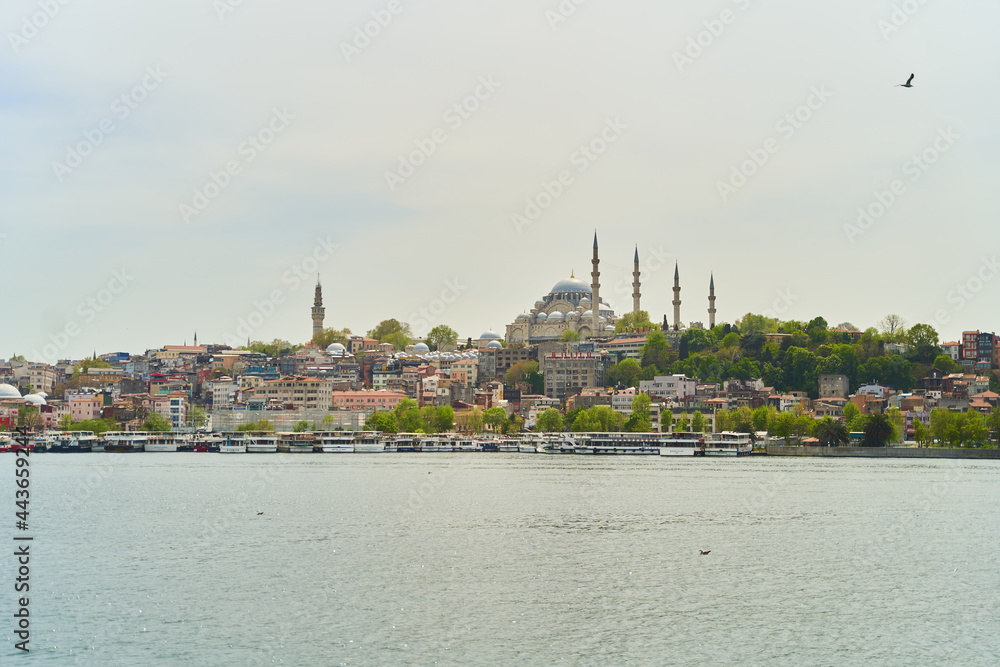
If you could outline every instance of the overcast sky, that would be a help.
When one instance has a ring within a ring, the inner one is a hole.
[[[670,311],[673,262],[680,261],[684,321],[706,320],[708,280],[714,270],[719,322],[753,312],[869,327],[888,312],[936,326],[945,341],[968,329],[997,330],[999,228],[996,214],[1000,5],[986,0],[917,3],[862,0],[820,3],[788,0],[642,1],[451,1],[173,0],[168,3],[74,0],[47,18],[38,0],[8,0],[0,11],[0,115],[0,250],[6,279],[0,358],[19,352],[43,360],[177,344],[242,338],[308,340],[315,273],[322,274],[327,325],[363,332],[387,317],[410,321],[419,335],[438,322],[451,325],[463,338],[502,328],[573,271],[588,282],[594,229],[601,243],[602,296],[620,313],[631,308],[631,259],[637,244],[643,264],[643,306],[657,320]],[[913,88],[898,87],[913,72]]]

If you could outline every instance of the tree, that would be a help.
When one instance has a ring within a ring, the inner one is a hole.
[[[887,414],[878,413],[866,416],[863,430],[864,436],[861,446],[868,447],[885,447],[893,435],[894,430],[892,422]]]
[[[249,351],[271,357],[277,357],[286,355],[295,351],[300,347],[282,339],[274,339],[269,343],[265,343],[261,341],[254,341],[243,348]]]
[[[435,408],[431,405],[426,405],[419,409],[419,414],[420,426],[419,431],[425,433],[431,434],[436,433],[435,420]]]
[[[889,340],[894,341],[901,339],[905,331],[906,322],[902,317],[896,314],[889,314],[880,320],[877,324],[878,328],[884,333]]]
[[[366,420],[365,428],[384,433],[396,434],[398,430],[395,416],[392,412],[376,411]]]
[[[937,332],[930,325],[922,324],[915,324],[906,332],[904,340],[910,347],[909,354],[912,360],[921,363],[931,363],[941,351]]]
[[[666,372],[672,361],[673,352],[668,341],[661,331],[653,331],[647,338],[641,352],[641,366],[645,368],[651,366],[655,367],[657,371],[662,373]]]
[[[947,374],[956,373],[961,371],[961,366],[956,362],[947,354],[941,354],[936,356],[933,362],[933,368],[941,371]]]
[[[40,410],[37,406],[24,404],[18,410],[18,427],[25,428],[30,431],[34,431],[40,423],[41,419],[40,414]]]
[[[537,361],[523,360],[512,365],[505,375],[505,383],[509,386],[523,389],[530,384],[528,378],[533,374],[537,374],[539,365]]]
[[[570,330],[565,330],[562,334],[560,338],[560,342],[575,342],[580,340],[580,335],[578,332]]]
[[[64,430],[69,430],[72,423],[72,418],[69,414],[65,414],[60,417],[58,424]]]
[[[921,446],[927,443],[929,436],[929,428],[919,419],[914,419],[914,440]]]
[[[676,419],[674,426],[674,432],[690,432],[690,419],[686,416],[682,416]]]
[[[1000,441],[1000,407],[995,407],[990,413],[986,419],[987,425],[990,430],[993,439]]]
[[[652,432],[651,413],[651,399],[648,394],[637,393],[632,401],[632,413],[626,421],[624,427],[626,431],[635,432]]]
[[[188,413],[188,423],[196,429],[199,429],[207,424],[207,416],[204,408],[197,406],[192,406]]]
[[[118,430],[118,424],[112,419],[103,418],[99,419],[85,420],[71,425],[68,430],[73,431],[93,431],[97,436],[109,431]]]
[[[715,415],[715,428],[716,432],[733,431],[734,429],[735,421],[731,412],[727,410],[718,410]]]
[[[699,411],[695,411],[692,416],[691,423],[691,431],[699,433],[705,432],[706,423],[703,414]]]
[[[318,347],[325,350],[330,345],[336,342],[347,347],[351,331],[347,327],[341,330],[330,328],[326,328],[312,338],[312,342]]]
[[[502,432],[508,420],[508,416],[504,408],[498,407],[493,407],[484,411],[483,416],[484,424],[490,427],[496,432]]]
[[[843,413],[846,428],[851,432],[857,432],[860,430],[862,417],[861,412],[857,405],[851,402],[844,404]]]
[[[892,440],[896,442],[900,442],[904,439],[905,433],[905,418],[899,408],[894,407],[889,409],[885,413],[893,427]]]
[[[452,431],[454,427],[455,415],[453,408],[447,405],[437,407],[434,412],[433,425],[435,430],[440,433],[446,433]]]
[[[610,366],[607,372],[606,377],[607,382],[612,386],[619,388],[636,387],[643,371],[640,363],[635,359],[631,358],[627,358],[619,362]]]
[[[536,422],[536,430],[542,432],[561,432],[563,429],[563,418],[560,412],[554,408],[548,408],[539,415]]]
[[[848,431],[844,422],[832,418],[828,416],[818,422],[816,426],[816,435],[821,446],[826,446],[830,447],[847,445],[850,440]]]
[[[153,412],[145,420],[141,427],[141,431],[158,432],[163,432],[170,431],[172,427],[170,422],[165,417],[158,413]]]
[[[651,330],[655,325],[650,321],[648,312],[643,310],[633,312],[629,312],[620,316],[615,325],[615,332],[616,334],[628,331],[643,330]]]
[[[472,408],[468,414],[466,426],[469,431],[477,434],[482,431],[484,424],[484,414],[482,408],[477,406]]]
[[[310,430],[311,425],[308,421],[304,420],[299,420],[293,427],[293,432],[306,432]]]
[[[336,416],[328,414],[324,416],[320,422],[320,426],[322,430],[331,430],[335,427],[336,423]]]
[[[790,412],[781,412],[775,418],[772,430],[772,434],[785,440],[786,445],[790,444],[790,439],[793,433],[795,426],[796,416]]]
[[[671,410],[661,409],[660,418],[660,432],[665,433],[670,431],[674,418]]]
[[[427,335],[426,340],[429,347],[433,350],[438,350],[441,346],[448,345],[456,345],[458,333],[450,327],[444,324],[433,327]]]
[[[751,421],[754,431],[765,431],[768,429],[768,425],[772,418],[772,411],[776,414],[776,409],[769,406],[762,406],[753,410],[751,416]]]

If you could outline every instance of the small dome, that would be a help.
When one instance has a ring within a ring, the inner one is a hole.
[[[534,303],[536,308],[540,308],[544,307],[545,303],[543,302],[545,301],[539,300]]]
[[[501,336],[492,330],[487,331],[482,333],[479,339],[493,340],[497,340],[501,338]]]
[[[489,349],[495,349],[502,348],[503,346],[499,340],[494,340],[489,343],[485,346]]]
[[[593,316],[593,311],[591,310],[586,310],[582,315],[583,318],[592,318]]]
[[[343,356],[347,354],[347,351],[345,346],[338,342],[334,342],[329,345],[326,349],[327,354],[334,356]]]
[[[578,318],[580,317],[580,313],[576,311],[571,311],[565,315],[567,319],[572,318]]]
[[[548,319],[548,315],[546,313],[542,312],[537,314],[536,317],[539,320],[546,320]]]
[[[517,316],[517,317],[515,321],[521,322],[529,319],[529,315],[526,313],[522,313]]]
[[[424,343],[417,343],[413,349],[416,352],[429,352],[430,350],[429,346]]]
[[[0,399],[16,398],[20,400],[21,396],[20,391],[15,387],[9,384],[4,383],[0,383]]]
[[[615,331],[615,327],[611,325],[609,325],[605,327],[605,331],[613,332]]]
[[[45,405],[46,403],[45,398],[37,394],[29,394],[23,397],[25,402],[30,403],[34,405]]]
[[[549,320],[560,320],[564,319],[564,317],[563,313],[559,311],[556,311],[551,313],[548,317]]]

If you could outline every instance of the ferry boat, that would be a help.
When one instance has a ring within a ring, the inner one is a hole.
[[[61,453],[66,452],[72,453],[79,452],[92,452],[94,443],[98,440],[93,431],[67,431],[58,435],[50,440],[49,444],[48,451]]]
[[[12,439],[10,435],[3,431],[0,435],[0,452],[7,452],[11,451],[11,447]]]
[[[526,436],[520,440],[518,444],[518,451],[521,453],[537,453],[537,444],[534,438]]]
[[[194,441],[193,450],[195,452],[219,452],[221,445],[224,440],[221,435],[214,433],[209,433],[199,437]]]
[[[289,453],[312,453],[318,450],[320,441],[314,433],[299,432],[291,434],[288,450]]]
[[[354,445],[354,451],[357,453],[381,453],[385,451],[385,445],[382,440],[380,434],[376,432],[360,432],[355,436]]]
[[[104,448],[106,452],[125,453],[144,451],[145,444],[150,434],[143,432],[133,432],[121,431],[113,432],[109,431],[104,434]]]
[[[438,451],[445,452],[450,452],[454,451],[454,444],[451,439],[446,436],[443,436],[437,439],[438,447]]]
[[[498,440],[486,438],[481,438],[476,441],[477,450],[485,452],[500,452],[499,442]]]
[[[173,434],[165,432],[158,432],[154,433],[150,433],[145,442],[144,447],[144,452],[176,452],[178,449],[177,437]]]
[[[607,433],[581,433],[575,434],[576,445],[575,453],[582,454],[611,455],[656,455],[660,454],[661,433],[609,432]]]
[[[247,453],[276,453],[278,450],[278,436],[270,432],[249,432],[246,441]]]
[[[461,452],[477,451],[476,441],[470,438],[459,438],[453,442],[453,447],[454,451],[463,451]]]
[[[753,443],[749,433],[729,432],[719,432],[721,433],[712,434],[706,439],[704,452],[706,456],[740,456],[751,455],[753,448]]]
[[[247,453],[247,436],[245,432],[236,432],[223,434],[223,439],[220,443],[219,450],[220,453]]]
[[[423,437],[419,439],[418,445],[419,447],[418,451],[427,452],[435,452],[444,451],[441,442],[436,437]],[[450,444],[448,450],[450,452]]]
[[[411,434],[400,434],[395,436],[387,447],[387,451],[406,452],[413,452],[418,451],[417,446],[418,444]]]
[[[347,432],[328,432],[320,434],[320,445],[323,453],[353,453],[355,450],[355,439],[353,433]]]
[[[572,435],[565,433],[551,434],[546,436],[542,445],[541,452],[548,454],[571,454],[576,453],[577,444]]]
[[[31,441],[34,446],[34,451],[42,451],[46,452],[51,450],[52,445],[55,443],[55,439],[49,434],[42,433],[34,436]],[[6,449],[2,448],[4,443],[0,442],[0,451],[9,451],[9,442]]]

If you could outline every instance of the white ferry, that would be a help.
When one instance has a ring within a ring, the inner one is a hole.
[[[477,451],[476,442],[470,438],[458,438],[453,443],[453,449],[456,451],[471,452]]]
[[[377,432],[360,432],[356,434],[354,442],[354,451],[357,453],[380,453],[385,452],[385,445],[382,440],[381,435]]]
[[[92,452],[95,444],[98,440],[93,431],[68,431],[59,434],[54,438],[43,436],[36,437],[35,449],[40,449],[39,437],[48,437],[48,447],[47,451],[56,452]]]
[[[434,452],[445,451],[442,447],[442,445],[438,438],[432,437],[420,437],[417,444],[418,451],[425,452]],[[450,451],[450,447],[449,445],[448,451]]]
[[[518,451],[522,453],[537,453],[537,439],[530,436],[524,436],[520,441],[518,445]]]
[[[753,449],[753,444],[749,433],[731,432],[719,432],[721,433],[712,434],[705,440],[705,456],[743,456],[751,454]]]
[[[572,454],[576,452],[577,443],[571,434],[565,433],[561,433],[557,434],[553,433],[546,436],[542,444],[541,452],[548,454]]]
[[[515,453],[519,451],[519,441],[515,439],[505,438],[500,440],[498,449],[500,452]]]
[[[352,432],[327,432],[320,434],[320,444],[322,452],[327,453],[353,453],[355,450],[355,438]]]
[[[250,432],[246,441],[247,453],[276,453],[278,450],[278,436],[272,432]]]
[[[144,452],[176,452],[178,449],[177,436],[168,432],[155,432],[149,434],[145,441],[144,448]]]
[[[245,432],[223,433],[223,438],[219,446],[219,453],[246,453],[248,436]]]
[[[578,433],[573,435],[577,443],[575,453],[580,454],[615,455],[656,455],[660,454],[661,434],[657,433],[610,432],[606,433]]]
[[[438,451],[447,452],[451,452],[455,450],[454,444],[452,440],[447,436],[442,436],[437,439],[438,445]]]
[[[412,434],[397,434],[387,446],[387,451],[406,452],[413,452],[417,451],[417,442]]]

